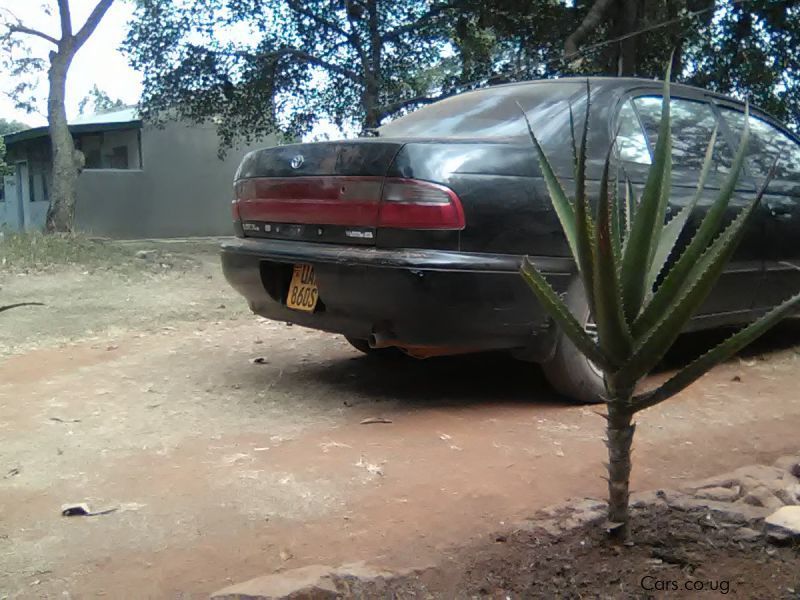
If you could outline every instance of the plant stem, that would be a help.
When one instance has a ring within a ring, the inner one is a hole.
[[[636,425],[632,423],[633,412],[626,406],[630,397],[629,393],[627,397],[620,395],[611,398],[608,404],[607,438],[608,458],[608,489],[609,495],[608,518],[610,522],[620,525],[612,530],[612,535],[624,543],[630,542],[629,501],[629,484],[631,469],[631,448]]]

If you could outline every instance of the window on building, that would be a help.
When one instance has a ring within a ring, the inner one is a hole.
[[[142,168],[140,160],[140,133],[138,129],[125,129],[78,135],[76,146],[82,151],[85,157],[85,169],[89,170],[102,169],[114,169],[129,170]]]
[[[704,102],[675,98],[670,101],[673,168],[701,171],[708,145],[717,122],[716,116],[710,105]],[[638,97],[634,101],[643,125],[653,149],[657,142],[661,113],[662,98],[657,96]],[[726,173],[730,170],[733,156],[720,131],[717,136],[712,156],[711,173]]]
[[[30,202],[34,202],[37,200],[36,195],[36,190],[35,179],[33,170],[29,168],[28,171],[28,178],[29,200]]]

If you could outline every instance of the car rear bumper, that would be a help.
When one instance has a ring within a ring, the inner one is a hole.
[[[458,351],[498,349],[527,349],[534,361],[552,352],[553,332],[549,320],[518,273],[521,256],[408,249],[394,250],[275,240],[237,238],[222,244],[222,263],[225,277],[234,288],[245,297],[254,312],[265,317],[364,339],[377,332],[381,339],[403,346],[448,348]],[[321,301],[314,313],[300,312],[286,308],[284,295],[292,265],[305,262],[314,266]],[[534,259],[559,292],[565,290],[571,276],[571,260],[557,258]]]

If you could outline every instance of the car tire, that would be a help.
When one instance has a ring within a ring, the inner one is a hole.
[[[368,356],[386,358],[396,358],[404,355],[399,349],[394,347],[378,348],[371,348],[367,340],[345,336],[344,336],[348,343],[354,348]]]
[[[605,387],[601,372],[582,354],[563,332],[559,330],[556,339],[556,348],[553,357],[541,365],[546,378],[557,392],[575,403],[586,404],[602,403]],[[565,302],[571,313],[583,324],[589,325],[591,321],[589,308],[582,282],[577,279],[568,287]]]

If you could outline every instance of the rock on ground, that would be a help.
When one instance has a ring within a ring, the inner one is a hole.
[[[362,562],[336,568],[322,565],[312,565],[256,578],[243,583],[230,586],[211,595],[212,600],[325,600],[345,597],[350,598],[361,596],[364,587],[368,585],[370,593],[380,593],[383,582],[407,573],[390,572],[369,567]]]
[[[800,505],[792,505],[783,507],[766,517],[765,522],[765,530],[769,539],[775,541],[784,541],[796,538],[800,541]]]

